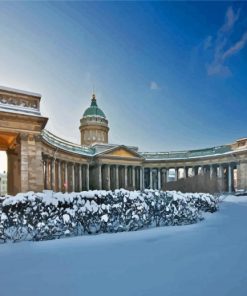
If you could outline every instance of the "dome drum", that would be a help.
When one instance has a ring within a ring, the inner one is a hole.
[[[98,107],[95,95],[93,94],[90,107],[86,109],[80,121],[80,127],[79,127],[81,135],[81,145],[86,145],[88,146],[96,143],[99,144],[107,144],[108,142],[108,131],[109,133],[108,121],[103,111]]]

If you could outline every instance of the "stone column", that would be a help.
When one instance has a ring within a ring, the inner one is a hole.
[[[170,171],[169,167],[166,171],[166,181],[168,184],[169,180],[169,169]]]
[[[139,171],[140,175],[140,190],[143,190],[144,188],[143,173],[143,169],[144,171],[143,167],[140,167],[140,173]]]
[[[219,181],[220,191],[221,193],[224,189],[224,169],[222,165],[219,165],[219,174],[218,178],[219,176]]]
[[[186,179],[187,178],[186,175],[187,175],[186,172],[186,167],[184,167],[183,170],[183,177],[182,178]]]
[[[228,166],[228,192],[231,193],[232,193],[232,168],[230,163]]]
[[[150,189],[153,189],[153,175],[152,168],[148,169],[150,170],[150,187],[149,185]]]
[[[53,158],[51,161],[51,190],[55,191],[55,161]]]
[[[46,176],[47,188],[45,188],[49,190],[51,188],[50,185],[50,179],[51,181],[50,172],[50,160],[48,157],[46,161],[47,169],[47,178]]]
[[[132,182],[133,190],[137,189],[136,188],[135,183],[135,167],[132,166]]]
[[[65,192],[68,192],[68,166],[67,162],[64,162],[65,176],[65,184],[63,185],[67,185],[65,187]]]
[[[98,174],[99,186],[99,190],[102,190],[102,166],[100,163],[98,166]]]
[[[164,190],[166,182],[167,182],[167,178],[166,173],[167,175],[167,170],[163,168],[161,170],[161,190]]]
[[[161,190],[161,172],[160,168],[156,169],[158,170],[158,190]]]
[[[61,162],[62,161],[58,160],[58,191],[61,192],[62,191],[61,180]]]
[[[197,166],[193,168],[194,170],[194,176],[198,175],[198,166]]]
[[[191,167],[191,177],[194,177],[195,175],[195,167]]]
[[[213,165],[210,165],[210,178],[212,181],[213,177],[213,172],[214,174],[213,169]]]
[[[86,169],[86,190],[89,190],[89,164],[87,164]]]
[[[76,164],[72,163],[72,192],[76,191],[75,190],[75,165]]]
[[[126,166],[124,166],[124,188],[127,189],[128,181],[128,173],[127,175],[128,172],[127,171],[128,167]]]
[[[47,182],[48,172],[47,174],[48,166],[47,159],[45,159],[44,162],[44,189],[48,189],[47,183],[49,182]]]
[[[201,168],[200,175],[204,175],[205,173],[205,166],[201,166]]]
[[[179,177],[179,168],[175,168],[175,180],[173,181],[177,181]]]
[[[119,189],[119,167],[120,166],[116,165],[115,170],[115,180],[116,184],[115,185],[116,189]]]
[[[51,190],[52,190],[52,163],[50,158],[48,161],[48,189]]]
[[[189,173],[189,168],[188,167],[184,167],[184,178],[188,178],[189,176],[188,171]]]
[[[14,167],[12,171],[8,170],[8,179],[9,177],[8,186],[8,193],[13,194],[17,194],[18,192],[37,191],[42,191],[44,188],[44,174],[42,156],[42,149],[41,136],[27,133],[20,133],[18,142],[15,149],[15,155],[8,151],[9,161],[10,163],[9,168],[13,163]],[[12,179],[14,181],[11,185]]]
[[[81,193],[82,189],[82,166],[83,165],[79,164],[79,190]]]
[[[145,169],[143,166],[142,171],[142,181],[143,189],[147,189],[145,187]]]
[[[110,185],[111,181],[110,176],[110,165],[106,165],[106,184],[107,190],[110,190]]]
[[[202,170],[201,168],[202,175],[205,175],[207,171],[207,170],[206,166],[202,166]]]

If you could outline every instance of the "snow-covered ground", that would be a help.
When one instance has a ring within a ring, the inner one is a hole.
[[[213,214],[207,214],[205,220],[197,224],[185,226],[162,227],[141,231],[78,237],[73,238],[40,242],[31,242],[11,243],[0,245],[0,296],[34,296],[65,295],[78,296],[86,295],[129,296],[133,295],[200,296],[208,295],[225,296],[247,296],[247,197],[228,197],[220,204],[220,211]]]

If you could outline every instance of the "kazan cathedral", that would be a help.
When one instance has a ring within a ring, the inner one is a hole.
[[[49,190],[67,192],[98,189],[111,190],[122,188],[133,190],[142,190],[146,188],[162,190],[166,189],[167,183],[171,181],[171,171],[173,175],[173,181],[184,178],[190,178],[199,174],[207,174],[212,178],[221,178],[224,190],[230,192],[237,189],[247,190],[247,138],[240,139],[230,144],[197,150],[166,152],[140,152],[136,146],[116,145],[108,143],[109,124],[104,112],[99,107],[94,93],[92,96],[90,105],[84,112],[79,125],[81,144],[72,143],[53,134],[45,128],[48,118],[41,115],[40,110],[41,95],[0,86],[0,150],[6,151],[8,162],[8,194],[15,194],[20,192]]]

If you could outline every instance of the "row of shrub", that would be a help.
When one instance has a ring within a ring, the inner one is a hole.
[[[27,240],[45,240],[58,238],[68,236],[76,236],[86,234],[93,234],[107,232],[112,232],[131,231],[149,227],[175,225],[182,225],[196,223],[202,219],[201,211],[206,211],[213,212],[217,210],[217,199],[209,194],[189,193],[183,194],[179,192],[171,191],[166,192],[150,190],[141,191],[129,191],[121,189],[113,191],[87,191],[79,193],[55,193],[48,191],[41,193],[30,192],[13,196],[8,196],[4,199],[0,201],[0,242]]]

